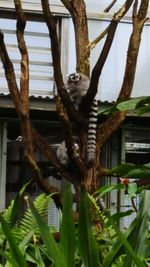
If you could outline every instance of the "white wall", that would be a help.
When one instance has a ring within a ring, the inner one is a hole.
[[[131,29],[131,25],[122,23],[118,25],[118,28],[116,33],[115,38],[108,56],[101,75],[99,85],[99,90],[97,96],[97,98],[103,101],[108,100],[106,101],[111,101],[116,100],[117,96],[118,96],[123,78],[123,74],[125,65],[125,61],[127,52],[127,46]],[[90,21],[89,26],[89,30],[91,39],[93,40],[103,29],[108,26],[109,22],[105,21],[99,22],[101,21]],[[94,65],[95,64],[102,49],[105,40],[104,38],[100,45],[96,46],[96,48],[92,51],[91,56],[91,70]],[[92,31],[94,27],[95,31]]]
[[[99,88],[97,98],[103,101],[115,101],[120,91],[123,80],[124,73],[129,40],[132,29],[132,25],[129,23],[120,23],[118,26],[113,44],[103,69],[102,72],[99,83]],[[137,67],[134,85],[132,96],[144,96],[149,95],[150,81],[149,71],[150,69],[150,49],[149,51],[150,43],[150,25],[146,25],[143,32],[142,36],[140,49],[137,63]],[[108,25],[110,21],[89,20],[89,36],[91,41],[97,37],[99,33],[103,31]],[[75,61],[74,38],[73,27],[70,19],[70,23],[69,56],[69,72],[75,71]],[[99,44],[92,50],[90,62],[91,62],[91,70],[95,64],[102,49],[105,39],[103,39],[100,44]]]
[[[124,73],[129,40],[132,29],[132,25],[129,23],[120,23],[118,26],[114,41],[107,59],[100,78],[100,86],[98,94],[98,98],[103,101],[108,100],[106,101],[111,101],[116,100],[120,90],[123,80]],[[144,96],[149,95],[150,79],[149,73],[150,65],[150,49],[149,51],[150,43],[150,25],[145,25],[141,40],[141,44],[138,58],[134,86],[132,96],[139,96],[143,95]],[[89,25],[90,33],[90,37],[93,39],[98,33],[102,28],[107,26],[108,22],[90,21]],[[91,67],[95,64],[102,47],[102,45],[98,45],[92,52],[91,57]]]

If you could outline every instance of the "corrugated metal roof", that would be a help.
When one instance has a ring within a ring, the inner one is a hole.
[[[29,96],[30,100],[37,100],[35,99],[40,100],[42,100],[47,101],[52,100],[54,99],[54,95],[43,95],[45,96],[39,95],[31,95]],[[114,101],[110,101],[110,102],[106,100],[104,101],[98,100],[98,103],[101,104],[107,104],[105,105],[113,104],[116,102]],[[11,98],[11,94],[10,93],[4,94],[5,93],[0,93],[0,97]]]
[[[56,109],[56,105],[54,99],[54,97],[50,96],[52,97],[46,96],[47,97],[37,96],[31,95],[30,98],[30,109],[32,110],[51,111],[55,111]],[[9,93],[7,95],[2,93],[0,93],[0,108],[5,109],[10,109],[14,108],[14,106],[13,102]]]
[[[54,95],[42,95],[44,96],[40,95],[31,95],[29,96],[31,100],[34,99],[48,99],[46,100],[50,99],[54,99]],[[0,98],[1,96],[4,97],[11,97],[11,94],[9,93],[0,93]]]

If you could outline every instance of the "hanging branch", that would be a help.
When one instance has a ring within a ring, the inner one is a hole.
[[[135,76],[137,61],[141,39],[141,34],[145,23],[148,19],[146,18],[149,4],[149,0],[143,0],[140,5],[139,10],[137,13],[138,1],[135,1],[133,9],[133,30],[130,39],[128,50],[126,65],[124,77],[123,82],[120,93],[118,97],[118,101],[122,101],[127,99],[130,97],[133,87],[134,80]]]

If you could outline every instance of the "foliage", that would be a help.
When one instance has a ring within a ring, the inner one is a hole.
[[[150,97],[148,96],[143,96],[139,97],[135,97],[125,101],[121,101],[114,104],[113,105],[112,107],[103,109],[102,111],[101,108],[98,112],[99,116],[103,114],[105,115],[109,115],[116,112],[121,111],[126,111],[131,112],[131,111],[138,115],[141,115],[145,113],[150,111]]]
[[[108,170],[107,175],[111,176],[124,177],[128,177],[136,179],[143,178],[149,178],[150,176],[150,164],[136,165],[137,164],[127,163],[123,163],[125,164],[121,164],[113,168],[109,171]]]
[[[150,206],[149,201],[150,195],[150,191],[144,191],[142,194],[142,199],[139,210],[136,217],[125,232],[121,231],[117,225],[117,223],[122,214],[110,215],[107,210],[101,211],[98,204],[99,197],[117,188],[111,186],[107,188],[100,189],[95,195],[91,196],[87,194],[84,188],[81,189],[79,204],[79,221],[75,223],[72,208],[72,194],[70,185],[66,183],[63,201],[63,209],[60,227],[60,239],[56,241],[50,226],[48,226],[43,216],[47,207],[45,198],[49,202],[50,197],[43,194],[33,202],[29,197],[27,201],[29,206],[26,214],[31,214],[23,217],[22,221],[27,222],[18,224],[18,228],[9,221],[7,223],[5,214],[0,214],[1,230],[1,236],[3,233],[3,242],[0,243],[0,253],[1,257],[0,266],[10,267],[27,266],[39,266],[37,267],[53,266],[78,267],[76,266],[95,267],[122,267],[129,266],[134,267],[138,266],[143,267],[148,266],[149,253],[150,249],[149,226],[149,210]],[[22,241],[19,240],[14,233],[18,230],[21,234],[20,228],[23,226],[26,227],[26,234],[22,234]],[[18,198],[13,201],[9,210],[9,215],[14,209],[13,205],[17,205]],[[44,203],[42,208],[42,198]],[[44,204],[46,207],[44,211]],[[29,221],[29,227],[27,223]]]
[[[40,236],[39,227],[38,229],[36,221],[34,218],[29,208],[27,209],[22,218],[21,221],[18,221],[19,209],[20,198],[22,197],[24,192],[27,185],[25,185],[21,191],[16,195],[15,199],[11,201],[10,205],[1,216],[0,220],[2,224],[2,225],[6,225],[6,229],[0,228],[0,248],[4,249],[9,251],[8,247],[9,239],[12,240],[16,240],[13,242],[15,242],[14,246],[17,246],[15,245],[17,242],[19,252],[20,254],[20,250],[27,260],[27,261],[34,262],[34,263],[38,262],[39,253],[38,252],[38,247],[36,243],[39,240]],[[49,203],[50,205],[51,198],[50,196],[45,194],[41,194],[35,199],[34,204],[37,209],[38,209],[39,213],[45,220],[46,221],[48,209]],[[8,262],[11,262],[11,257],[9,260],[7,255],[7,257],[3,255],[2,259],[5,263],[4,257],[5,258],[9,261],[6,263],[6,267],[8,265],[9,266]],[[15,267],[17,263],[13,263]],[[8,241],[8,243],[7,244],[6,237]],[[42,246],[41,249],[43,250]],[[7,253],[10,254],[10,252]]]

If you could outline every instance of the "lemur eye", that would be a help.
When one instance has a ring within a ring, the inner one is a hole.
[[[75,80],[78,81],[80,80],[80,74],[76,73],[75,76]]]
[[[71,81],[75,80],[75,75],[71,74],[70,76],[69,74],[69,80]]]

